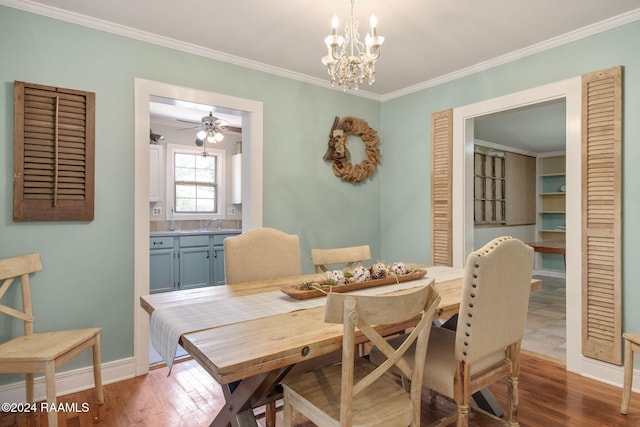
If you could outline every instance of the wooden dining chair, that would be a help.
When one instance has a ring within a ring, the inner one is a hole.
[[[26,373],[26,400],[33,403],[34,395],[34,373],[44,372],[45,378],[47,403],[49,407],[56,407],[56,386],[55,369],[86,350],[92,347],[94,381],[99,405],[104,403],[101,374],[100,357],[100,338],[101,328],[95,328],[39,333],[33,333],[34,317],[32,311],[31,293],[29,275],[43,269],[39,253],[21,256],[0,260],[0,280],[4,281],[0,289],[0,302],[13,282],[21,284],[22,310],[0,303],[0,312],[24,322],[24,335],[0,344],[0,373]],[[50,427],[57,426],[57,411],[48,411],[48,423]]]
[[[440,298],[433,285],[412,289],[396,295],[363,296],[335,293],[328,293],[325,312],[325,322],[343,324],[342,356],[341,363],[296,375],[291,374],[283,379],[284,397],[284,427],[291,427],[294,409],[301,413],[318,426],[420,426],[421,388],[425,357],[432,319]],[[393,349],[375,329],[374,325],[396,324],[408,321],[421,315],[417,325],[398,349]],[[364,357],[355,358],[355,344],[360,338],[360,333],[384,351],[386,359],[380,366],[373,365]],[[411,380],[411,388],[409,392],[385,372],[395,366]],[[407,363],[403,357],[409,348],[413,349],[413,363]]]
[[[633,377],[634,357],[634,353],[640,353],[640,334],[632,333],[623,333],[623,336],[625,345],[624,368],[624,381],[620,412],[623,414],[627,414],[631,396]]]
[[[224,244],[226,285],[281,277],[301,275],[301,259],[298,235],[290,235],[278,230],[270,228],[256,228],[233,237],[225,238]]]
[[[371,258],[369,245],[361,245],[363,246],[348,247],[329,249],[312,249],[311,253],[314,266],[316,272],[326,272],[330,268],[326,266],[339,264],[341,265],[339,269],[350,268],[354,268],[362,265],[362,262],[370,259]]]
[[[517,239],[509,237],[501,237],[493,240],[468,256],[465,267],[462,297],[455,331],[441,327],[432,327],[424,372],[423,385],[431,390],[431,402],[435,405],[437,393],[454,400],[458,411],[429,425],[446,426],[455,421],[458,427],[468,425],[469,405],[472,394],[503,378],[508,378],[507,409],[506,421],[492,417],[502,423],[508,422],[509,426],[517,426],[518,385],[520,348],[525,331],[534,255],[533,249]],[[369,355],[373,363],[380,363],[380,351],[373,347]],[[402,337],[389,340],[394,347]]]

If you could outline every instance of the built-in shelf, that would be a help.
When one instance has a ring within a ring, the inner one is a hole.
[[[537,238],[542,241],[564,240],[566,235],[566,195],[565,191],[566,181],[566,160],[565,156],[538,157],[538,207]],[[537,255],[536,268],[556,270],[560,264],[557,258],[559,254],[544,254]]]

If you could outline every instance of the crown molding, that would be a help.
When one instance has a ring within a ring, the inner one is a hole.
[[[386,94],[382,96],[382,102],[386,101],[433,87],[501,65],[518,60],[531,55],[575,41],[612,29],[622,25],[640,20],[640,8],[628,12],[581,28],[573,31],[507,54],[485,61],[476,64],[403,89]]]
[[[42,4],[28,0],[0,0],[0,4],[17,9],[71,23],[133,39],[215,60],[282,77],[326,88],[342,91],[342,89],[333,87],[325,80],[309,76],[304,74],[258,62],[200,46],[114,23]],[[360,90],[348,93],[381,102],[381,96],[370,92]]]
[[[0,0],[0,4],[25,11],[130,38],[215,60],[326,88],[342,91],[342,89],[333,87],[325,80],[289,70],[250,60],[193,44],[188,43],[80,14],[49,6],[28,0]],[[626,24],[640,20],[640,8],[584,27],[530,46],[414,85],[382,95],[361,90],[348,92],[349,94],[382,102],[420,91],[504,64],[608,30]]]

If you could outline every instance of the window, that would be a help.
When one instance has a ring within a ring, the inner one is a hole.
[[[475,224],[480,225],[502,225],[506,223],[505,212],[506,203],[505,190],[506,185],[505,180],[505,160],[504,153],[500,152],[476,150],[474,154],[474,216]]]
[[[474,156],[474,220],[476,225],[501,226],[511,226],[532,225],[536,223],[536,158],[528,155],[476,146]]]
[[[169,203],[168,210],[173,209],[173,215],[175,219],[205,219],[221,217],[223,213],[225,191],[223,182],[225,161],[225,151],[217,149],[207,149],[206,151],[201,148],[171,144],[167,144],[167,199]]]

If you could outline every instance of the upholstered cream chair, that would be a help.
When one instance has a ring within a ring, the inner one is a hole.
[[[283,277],[301,275],[301,259],[298,235],[291,235],[272,228],[257,228],[245,232],[237,236],[227,238],[223,241],[225,258],[225,280],[227,285]],[[271,396],[265,406],[266,427],[275,426],[276,406],[275,402],[280,398],[280,393]]]
[[[627,414],[630,400],[633,378],[634,357],[634,353],[640,353],[640,334],[630,333],[624,333],[623,336],[625,344],[624,369],[624,382],[621,406],[621,414]]]
[[[361,266],[363,261],[369,260],[371,258],[369,245],[362,245],[362,246],[327,249],[312,249],[311,253],[313,262],[316,272],[324,272],[328,271],[328,265],[342,264],[341,265],[340,269]]]
[[[457,413],[437,421],[434,425],[445,426],[455,421],[460,426],[468,426],[469,404],[472,394],[504,377],[508,377],[508,397],[506,418],[510,426],[518,425],[517,419],[519,362],[520,346],[524,336],[532,274],[534,254],[531,248],[519,240],[509,237],[501,237],[493,240],[467,257],[464,275],[464,283],[456,331],[438,327],[432,328],[424,373],[424,386],[432,390],[432,404],[438,393],[454,400],[457,406]],[[371,352],[371,358],[374,363],[379,363],[379,351],[375,347]],[[391,338],[392,345],[397,345]]]
[[[257,228],[245,232],[237,236],[226,238],[224,244],[226,284],[230,285],[245,282],[297,275],[301,275],[301,259],[298,235],[290,235],[278,230],[270,228]]]
[[[4,281],[0,288],[0,301],[13,282],[21,284],[22,300],[22,310],[6,305],[0,304],[0,312],[20,320],[24,321],[24,335],[0,344],[0,373],[26,373],[26,400],[33,403],[34,395],[34,373],[44,372],[45,377],[46,397],[49,407],[56,407],[56,386],[55,369],[86,350],[92,348],[94,381],[99,405],[104,403],[101,375],[100,356],[100,328],[60,331],[33,334],[33,318],[29,274],[42,270],[41,258],[37,253],[22,256],[0,260],[0,280]],[[48,411],[48,425],[52,427],[57,426],[57,411]]]
[[[330,293],[327,297],[325,316],[326,322],[343,324],[342,363],[295,375],[291,374],[283,379],[284,395],[284,426],[291,427],[294,408],[319,426],[420,426],[421,389],[422,375],[431,322],[440,298],[432,285],[409,290],[397,295],[361,296],[336,293]],[[401,346],[396,351],[374,330],[373,325],[395,324],[409,320],[417,316],[421,316],[419,323]],[[354,348],[357,330],[382,349],[387,358],[378,368],[365,358],[356,358]],[[407,391],[390,376],[385,375],[386,371],[395,366],[411,379],[411,390]],[[403,356],[410,347],[414,353],[412,363],[407,363]]]

